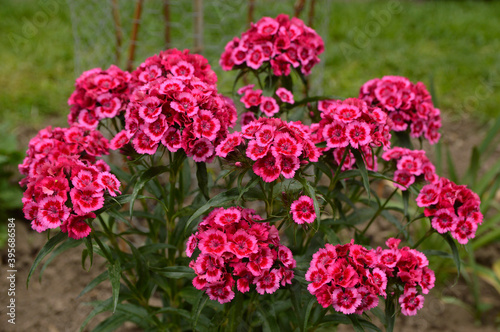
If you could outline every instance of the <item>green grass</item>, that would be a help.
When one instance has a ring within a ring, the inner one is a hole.
[[[326,51],[322,56],[324,63],[322,93],[348,97],[357,95],[360,85],[371,78],[387,75],[402,75],[429,85],[433,82],[441,110],[459,115],[466,111],[481,119],[499,115],[500,93],[500,39],[497,34],[500,29],[500,2],[401,2],[401,13],[392,14],[388,22],[360,48],[355,42],[360,32],[376,22],[372,14],[388,10],[388,1],[337,1],[317,0],[315,26],[321,32],[325,41]],[[73,57],[73,39],[69,9],[64,0],[56,0],[59,7],[56,12],[48,12],[48,22],[37,23],[36,19],[44,9],[43,2],[32,0],[3,0],[0,9],[0,54],[0,112],[3,122],[10,123],[12,128],[26,127],[39,129],[43,124],[64,125],[68,108],[66,102],[73,89],[75,75]],[[205,4],[205,21],[212,26],[206,30],[212,34],[204,38],[208,45],[207,54],[225,89],[235,74],[218,70],[216,43],[221,49],[231,37],[241,33],[246,23],[246,7],[226,0]],[[145,51],[158,52],[161,46],[152,50],[151,45],[162,45],[162,22],[152,22],[150,18],[145,24],[140,36],[143,48],[138,50],[138,61],[146,57]],[[282,1],[270,7],[264,0],[256,1],[255,19],[265,15],[274,16],[281,11],[291,14],[293,1]],[[173,30],[174,46],[187,48],[192,40],[191,24]],[[148,7],[157,12],[156,19],[161,20],[161,0]],[[190,7],[191,2],[184,2],[172,8],[178,12]],[[183,22],[191,19],[187,16],[172,15],[174,21]],[[238,9],[238,15],[228,18],[233,9]],[[127,16],[134,9],[127,3]],[[347,44],[351,51],[346,54],[342,50]],[[130,18],[123,17],[124,24],[130,24]],[[130,28],[126,27],[126,37]]]

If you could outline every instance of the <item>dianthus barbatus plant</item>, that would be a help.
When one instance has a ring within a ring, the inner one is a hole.
[[[352,324],[356,330],[381,330],[370,320],[383,316],[381,323],[390,332],[399,313],[413,317],[425,304],[425,296],[436,284],[432,258],[416,248],[430,236],[439,237],[457,253],[457,244],[467,244],[482,221],[479,195],[441,176],[423,150],[411,149],[411,138],[425,138],[434,144],[439,140],[440,116],[423,84],[392,75],[366,82],[357,97],[311,96],[305,76],[311,73],[325,47],[320,36],[300,20],[282,14],[275,18],[264,17],[226,45],[219,62],[224,70],[235,70],[235,101],[219,93],[215,73],[203,56],[175,49],[163,51],[147,59],[131,74],[116,67],[89,70],[76,80],[75,91],[70,97],[69,128],[46,128],[30,141],[25,161],[19,167],[24,189],[24,213],[35,231],[53,231],[34,263],[27,282],[42,259],[52,251],[54,256],[81,243],[84,269],[97,253],[107,262],[107,268],[82,291],[83,295],[108,278],[112,289],[109,299],[99,302],[83,326],[96,314],[106,311],[113,312],[95,328],[99,331],[115,328],[130,320],[142,330],[157,331],[315,330],[320,327],[333,328],[340,324]],[[376,219],[391,229],[389,238],[380,238],[371,227]],[[430,230],[418,240],[416,234],[425,227]],[[239,87],[241,77],[246,83]]]

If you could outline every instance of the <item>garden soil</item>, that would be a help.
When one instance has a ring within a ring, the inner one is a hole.
[[[4,332],[17,331],[21,332],[42,331],[53,332],[78,331],[80,326],[92,309],[88,302],[110,298],[111,290],[108,281],[78,299],[78,294],[94,278],[106,269],[105,262],[96,255],[93,266],[88,272],[81,267],[81,248],[71,249],[55,259],[45,270],[41,282],[37,271],[33,277],[27,290],[26,285],[27,274],[34,259],[46,240],[46,236],[32,231],[26,221],[19,217],[16,226],[16,302],[16,316],[15,325],[7,323],[7,307],[9,299],[7,294],[8,284],[6,277],[6,251],[2,250],[0,273],[0,331]],[[495,326],[495,320],[499,318],[500,308],[500,296],[494,288],[485,283],[481,283],[481,293],[485,302],[491,305],[491,309],[486,312],[482,318],[482,322],[476,321],[471,313],[464,307],[451,302],[450,298],[457,298],[469,305],[473,303],[471,292],[461,280],[442,289],[434,289],[426,297],[424,308],[414,317],[398,317],[395,331],[410,332],[416,331],[439,332],[445,331],[466,332],[490,332],[499,331]],[[443,142],[448,145],[455,160],[459,161],[456,165],[458,174],[463,174],[469,161],[471,148],[481,141],[484,128],[478,125],[472,125],[470,120],[463,118],[459,120],[453,119],[444,119],[443,128]],[[477,260],[486,265],[490,265],[500,258],[500,243],[477,251]],[[374,235],[382,240],[390,231],[379,224]],[[91,321],[85,330],[89,331],[107,316],[103,314]],[[141,331],[131,324],[123,326],[119,331]],[[500,154],[500,148],[492,154],[490,162],[494,162]],[[342,325],[338,331],[352,331],[352,327]],[[425,150],[431,151],[426,145]],[[487,162],[484,167],[489,167]]]

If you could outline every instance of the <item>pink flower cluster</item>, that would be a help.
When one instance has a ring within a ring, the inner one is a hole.
[[[221,157],[225,157],[244,141],[246,144],[246,156],[254,162],[252,167],[255,174],[259,176],[266,182],[271,182],[277,179],[281,175],[288,179],[293,178],[296,172],[302,164],[307,164],[309,161],[314,162],[318,161],[320,154],[319,150],[312,142],[310,138],[310,130],[308,126],[304,125],[300,122],[286,122],[280,119],[274,118],[261,118],[242,127],[242,131],[231,134],[219,144],[216,149],[216,154]]]
[[[215,147],[221,140],[227,137],[229,127],[234,126],[237,118],[236,110],[233,103],[228,99],[217,93],[216,86],[208,84],[194,76],[195,71],[189,71],[180,76],[172,76],[162,77],[148,83],[136,89],[133,94],[125,115],[125,129],[116,135],[111,142],[111,148],[116,149],[120,148],[131,140],[136,151],[141,154],[154,154],[160,144],[166,147],[169,151],[174,152],[182,148],[195,162],[209,162],[213,159]]]
[[[236,92],[242,96],[240,101],[244,104],[245,108],[251,110],[243,114],[241,124],[243,126],[257,119],[255,115],[260,111],[268,117],[272,117],[280,111],[280,105],[284,103],[294,104],[294,97],[292,92],[282,87],[278,88],[275,93],[279,100],[271,97],[262,96],[262,90],[258,89],[254,90],[254,84],[248,85],[241,88]]]
[[[352,242],[344,245],[336,245],[326,244],[325,248],[321,248],[315,253],[305,276],[306,280],[310,282],[308,289],[311,294],[315,295],[320,305],[326,308],[332,305],[335,310],[347,314],[355,313],[360,314],[377,306],[379,295],[385,295],[387,283],[386,273],[376,266],[377,260],[374,252]]]
[[[290,211],[292,215],[293,221],[298,224],[313,223],[316,218],[316,215],[314,207],[313,199],[307,196],[303,195],[296,200],[291,204]]]
[[[368,104],[382,108],[392,120],[392,125],[391,130],[398,131],[404,131],[410,128],[410,136],[417,138],[423,136],[432,144],[437,143],[440,137],[441,118],[439,109],[435,108],[432,103],[431,96],[423,83],[419,82],[416,84],[411,83],[407,78],[398,76],[385,76],[380,79],[376,78],[367,82],[361,87],[359,98],[365,100]]]
[[[225,208],[218,208],[212,211],[200,224],[197,232],[190,236],[187,243],[186,253],[190,258],[198,247],[201,252],[196,260],[191,261],[190,265],[197,275],[193,280],[194,287],[200,290],[205,290],[211,300],[216,300],[222,303],[230,302],[235,297],[234,288],[235,283],[238,291],[244,293],[250,290],[251,285],[255,285],[259,294],[267,293],[272,294],[282,285],[291,284],[296,264],[291,252],[286,246],[281,245],[278,230],[268,223],[256,222],[263,219],[252,210],[236,207]]]
[[[426,182],[435,183],[440,179],[435,172],[435,167],[426,156],[425,151],[421,150],[412,150],[400,147],[396,147],[385,152],[382,156],[385,161],[395,160],[397,169],[394,173],[394,186],[404,191],[415,182],[416,177],[423,176]]]
[[[390,140],[391,136],[389,132],[390,127],[387,122],[387,116],[380,108],[368,106],[364,101],[356,98],[350,98],[343,101],[339,100],[326,100],[318,102],[318,108],[321,113],[321,121],[310,126],[314,133],[312,137],[315,143],[326,142],[326,147],[321,150],[326,151],[333,149],[333,155],[336,163],[340,164],[346,148],[350,147],[361,150],[365,157],[367,168],[371,170],[376,170],[377,166],[377,158],[373,154],[372,147],[381,146],[385,149],[390,148]],[[342,170],[352,169],[355,159],[353,154],[349,151],[342,166]]]
[[[79,239],[88,235],[91,230],[84,220],[88,218],[95,218],[94,212],[103,206],[105,192],[112,196],[116,196],[115,192],[119,192],[120,183],[116,177],[109,172],[111,168],[102,160],[96,160],[96,157],[108,153],[108,142],[99,131],[89,130],[82,126],[75,125],[69,128],[54,128],[48,127],[42,130],[30,141],[25,160],[19,167],[20,173],[27,176],[19,184],[27,187],[23,197],[25,219],[31,220],[32,228],[39,232],[59,227],[72,238]]]
[[[113,65],[109,69],[105,70],[97,68],[84,72],[76,81],[75,86],[75,90],[69,98],[68,103],[72,108],[68,117],[68,123],[71,125],[77,123],[89,129],[93,129],[97,128],[99,121],[105,118],[113,118],[126,108],[128,101],[130,90],[130,85],[132,76],[128,72],[124,71]]]
[[[264,64],[270,64],[275,76],[288,76],[291,71],[291,67],[296,68],[300,67],[301,71],[304,75],[309,75],[313,67],[320,61],[318,57],[324,50],[324,44],[322,39],[313,29],[306,26],[303,21],[295,17],[291,19],[286,15],[280,14],[276,18],[264,17],[255,24],[252,23],[251,28],[242,34],[241,38],[236,37],[227,44],[219,62],[223,70],[230,70],[235,67],[240,68],[249,67],[253,69],[258,69]]]
[[[425,207],[424,214],[431,219],[431,226],[441,234],[451,232],[452,237],[462,244],[466,244],[470,238],[474,238],[477,227],[483,222],[483,216],[480,210],[480,201],[479,196],[464,185],[458,185],[445,178],[441,177],[437,182],[429,184],[423,187],[416,200],[418,206]]]
[[[201,55],[195,54],[190,54],[188,49],[181,51],[175,48],[163,51],[158,54],[148,58],[135,70],[132,73],[135,87],[151,82],[161,77],[167,77],[167,75],[184,77],[193,76],[198,78],[205,83],[213,85],[217,82],[217,77],[208,62],[208,60]]]
[[[424,254],[415,250],[406,247],[399,249],[400,240],[390,238],[386,243],[390,249],[380,248],[369,250],[353,242],[343,245],[332,245],[328,244],[315,253],[306,274],[306,280],[312,282],[307,286],[310,293],[316,296],[319,303],[325,308],[332,305],[335,310],[347,314],[360,314],[377,306],[379,301],[378,296],[387,297],[388,285],[389,278],[394,278],[389,284],[398,284],[404,286],[404,292],[399,299],[403,315],[415,315],[417,310],[423,307],[424,297],[418,294],[417,287],[425,294],[434,286],[435,277],[433,271],[428,268],[428,261]]]
[[[390,284],[394,283],[404,286],[403,294],[398,299],[403,315],[409,316],[416,315],[417,311],[423,307],[424,301],[424,297],[418,293],[428,294],[430,289],[434,288],[435,279],[435,275],[433,271],[428,268],[429,261],[424,254],[414,249],[408,247],[398,248],[401,241],[400,239],[391,238],[386,241],[387,249],[383,249],[379,246],[375,251],[378,263],[377,267],[385,273]]]

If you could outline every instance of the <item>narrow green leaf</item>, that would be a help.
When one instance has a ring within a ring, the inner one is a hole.
[[[68,240],[60,245],[54,250],[53,250],[51,255],[50,256],[45,262],[42,267],[39,274],[39,282],[40,280],[41,282],[43,273],[47,267],[57,256],[66,251],[72,248],[76,247],[80,245],[82,241],[80,240],[68,239]]]
[[[351,322],[355,332],[365,332],[364,328],[361,325],[357,316],[358,315],[347,315],[348,318]]]
[[[467,171],[464,177],[463,182],[471,184],[472,187],[474,187],[477,177],[479,170],[479,166],[481,157],[480,154],[479,149],[475,146],[474,145],[472,152],[471,157]]]
[[[165,243],[153,243],[155,244],[151,244],[145,245],[139,248],[138,249],[141,254],[146,255],[156,252],[159,250],[166,249],[178,249],[173,245]]]
[[[108,279],[108,271],[104,271],[90,282],[80,293],[77,297],[78,298],[82,296],[93,289],[97,286],[103,282]]]
[[[184,228],[185,232],[190,229],[191,225],[194,221],[213,207],[220,206],[228,202],[236,199],[238,194],[238,188],[233,188],[229,190],[222,192],[215,196],[202,206],[195,212],[193,214],[187,222]]]
[[[472,250],[476,250],[489,244],[495,242],[500,242],[500,228],[497,228],[492,230],[478,238],[474,239],[471,243]]]
[[[317,302],[315,298],[313,296],[308,303],[305,310],[304,316],[303,329],[302,331],[308,331],[308,325],[311,312],[313,305]]]
[[[259,180],[259,178],[260,177],[256,176],[250,181],[241,189],[237,199],[237,202],[240,202],[244,194],[247,192],[257,184]]]
[[[191,316],[192,327],[195,332],[198,324],[198,322],[199,318],[204,307],[208,299],[208,296],[206,296],[205,292],[199,292],[199,294],[193,307],[192,313]]]
[[[500,131],[500,117],[497,117],[494,123],[490,129],[488,131],[485,137],[481,143],[478,149],[478,152],[482,155],[484,154],[490,145],[493,140],[498,134]]]
[[[43,259],[45,257],[53,250],[56,245],[68,239],[67,234],[65,233],[60,232],[51,238],[50,239],[42,248],[35,259],[30,269],[27,279],[26,285],[27,287],[29,286],[29,282],[33,273],[38,265]]]
[[[107,318],[96,326],[92,331],[93,332],[104,332],[113,331],[124,324],[125,322],[129,320],[128,315],[120,313],[116,313],[111,316]]]
[[[388,297],[385,301],[385,322],[386,332],[393,332],[394,328],[396,315],[394,301],[392,297],[388,296]]]
[[[154,166],[142,172],[139,176],[133,190],[130,201],[130,208],[129,210],[131,216],[133,211],[135,201],[140,192],[143,188],[146,183],[155,177],[170,170],[170,166]]]
[[[266,305],[266,310],[261,306],[257,306],[257,311],[261,317],[264,321],[264,331],[274,332],[275,331],[280,331],[280,329],[278,323],[277,324],[276,314],[272,305],[268,305],[267,307]]]
[[[440,140],[435,146],[435,150],[436,160],[435,165],[437,174],[442,174],[442,144]]]
[[[90,321],[90,320],[98,314],[112,309],[113,303],[113,298],[109,298],[97,304],[91,312],[86,318],[82,324],[80,328],[80,332],[82,332],[86,326]]]
[[[402,191],[402,196],[404,211],[404,215],[407,221],[411,220],[410,219],[409,212],[409,200],[410,194],[408,190],[404,190],[406,191]]]
[[[367,193],[369,199],[371,194],[369,178],[368,179],[368,174],[364,160],[364,159],[360,151],[356,149],[351,149],[352,152],[355,157],[356,161],[356,164],[361,174],[362,178],[363,185]]]
[[[455,167],[454,162],[452,158],[450,150],[448,146],[446,146],[446,153],[447,167],[449,179],[454,182],[458,182],[458,179]]]
[[[196,177],[197,175],[198,185],[200,189],[200,190],[203,195],[207,200],[209,199],[208,184],[208,175],[206,165],[206,163],[202,162],[197,162],[196,164],[197,168]]]
[[[89,271],[93,264],[93,257],[94,253],[93,250],[92,237],[88,236],[84,238],[84,241],[87,248],[88,254],[90,260],[90,264],[89,269]]]
[[[461,269],[461,262],[459,252],[455,242],[451,236],[447,233],[442,235],[442,236],[446,241],[450,247],[452,251],[453,259],[455,263],[457,270],[457,280],[460,275]]]
[[[481,178],[478,182],[475,188],[474,188],[476,193],[480,196],[482,196],[486,191],[490,185],[493,180],[500,174],[500,160],[498,160]]]
[[[115,312],[118,302],[120,289],[121,269],[120,263],[117,259],[114,263],[109,265],[108,268],[108,274],[111,284],[112,288],[113,308],[113,313]]]
[[[192,268],[191,268],[187,266],[170,266],[166,267],[150,267],[150,271],[151,270],[165,277],[173,279],[178,279],[186,277],[187,278],[194,278],[195,274]]]

